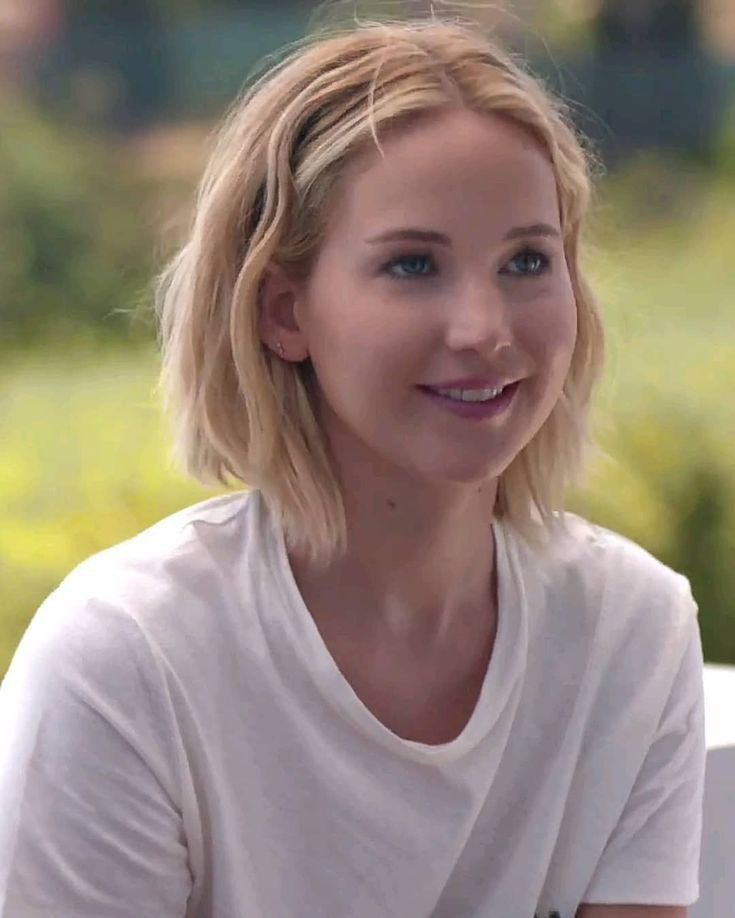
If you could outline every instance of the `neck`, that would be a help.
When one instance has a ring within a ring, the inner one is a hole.
[[[343,469],[341,476],[347,522],[348,542],[347,552],[322,571],[309,570],[301,557],[290,555],[295,581],[317,606],[322,602],[340,610],[340,614],[398,637],[420,634],[442,637],[460,617],[495,604],[494,546],[491,522],[498,482],[463,484],[421,481],[397,474],[388,475],[352,465],[349,473]]]

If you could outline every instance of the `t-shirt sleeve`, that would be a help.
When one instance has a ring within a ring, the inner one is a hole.
[[[696,606],[687,587],[687,604],[691,612],[687,619],[685,648],[659,725],[620,818],[606,845],[582,901],[595,904],[692,905],[699,898],[699,870],[706,749],[704,715],[703,656]]]
[[[41,605],[22,639],[0,690],[0,917],[11,918],[183,918],[192,883],[177,796],[175,729],[154,650],[134,619],[112,603],[86,598],[64,584]]]

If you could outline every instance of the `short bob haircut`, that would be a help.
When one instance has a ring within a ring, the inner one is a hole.
[[[345,511],[334,466],[314,408],[315,375],[309,358],[297,364],[280,359],[260,338],[259,288],[270,260],[307,277],[344,164],[373,142],[382,154],[378,134],[424,112],[455,107],[504,116],[530,130],[545,151],[556,175],[564,245],[577,305],[577,338],[563,393],[543,426],[500,476],[494,516],[507,518],[526,538],[543,543],[563,517],[564,493],[580,472],[586,450],[588,407],[603,361],[603,332],[595,300],[579,266],[580,235],[590,196],[590,162],[567,117],[566,107],[472,22],[435,18],[421,20],[366,22],[308,37],[256,78],[235,103],[218,131],[215,147],[202,179],[187,240],[158,276],[155,301],[162,358],[160,385],[172,423],[174,462],[201,483],[227,485],[232,478],[260,491],[282,526],[289,546],[299,546],[316,565],[326,564],[347,547]]]

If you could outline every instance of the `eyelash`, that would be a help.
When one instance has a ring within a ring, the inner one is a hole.
[[[528,246],[514,255],[508,263],[525,256],[532,256],[540,260],[540,266],[537,271],[528,273],[524,272],[502,272],[519,278],[530,279],[536,278],[548,272],[551,266],[551,258],[544,253]],[[431,254],[424,252],[407,253],[392,259],[383,266],[383,271],[398,280],[405,280],[420,279],[432,276],[431,274],[422,273],[405,275],[391,274],[391,269],[396,266],[407,261],[424,260],[432,260]]]

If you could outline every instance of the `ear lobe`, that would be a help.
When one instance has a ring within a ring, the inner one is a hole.
[[[297,320],[297,305],[299,293],[296,285],[281,266],[271,263],[265,270],[261,279],[258,290],[258,320],[260,339],[284,359],[298,361],[305,359],[308,355],[304,334]]]

